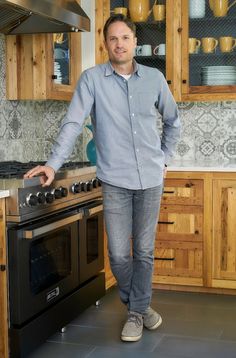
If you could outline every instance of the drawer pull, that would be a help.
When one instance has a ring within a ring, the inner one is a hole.
[[[156,257],[153,259],[157,260],[168,261],[173,261],[176,259],[174,258],[168,258]]]
[[[1,264],[0,267],[0,271],[5,271],[6,269],[6,265]]]
[[[172,225],[176,223],[174,221],[168,222],[170,221],[158,221],[158,224],[163,224]]]
[[[163,194],[174,194],[175,192],[176,191],[171,191],[165,190],[164,189]]]

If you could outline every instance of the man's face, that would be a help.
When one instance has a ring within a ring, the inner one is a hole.
[[[130,28],[123,22],[118,21],[111,24],[108,29],[107,35],[105,41],[105,46],[108,52],[109,58],[112,63],[119,65],[126,64],[133,60],[134,50],[136,46],[137,40]]]

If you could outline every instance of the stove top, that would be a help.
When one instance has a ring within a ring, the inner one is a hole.
[[[24,174],[29,170],[34,167],[38,165],[45,165],[46,162],[42,161],[32,161],[25,163],[17,161],[3,161],[5,162],[0,162],[0,179],[23,179]],[[67,162],[65,163],[64,163],[59,172],[62,172],[68,170],[73,170],[80,169],[85,167],[89,167],[91,166],[90,162]]]
[[[6,205],[7,221],[12,222],[19,222],[34,218],[67,208],[70,206],[101,197],[101,185],[96,175],[96,167],[91,165],[90,162],[66,162],[56,174],[53,183],[48,187],[42,187],[40,175],[32,178],[24,178],[24,174],[30,169],[38,165],[44,165],[46,162],[32,162],[24,163],[16,161],[8,161],[4,162],[0,162],[0,189],[8,189],[10,193],[10,197],[6,201]]]

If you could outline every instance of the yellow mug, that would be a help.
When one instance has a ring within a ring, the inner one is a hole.
[[[165,18],[165,5],[154,5],[152,9],[153,11],[153,17],[155,21],[163,21]]]
[[[205,37],[201,39],[202,49],[204,53],[210,53],[214,52],[214,51],[218,44],[218,40],[212,37]]]
[[[123,14],[126,18],[127,16],[127,8],[123,7],[115,7],[113,12],[115,13],[113,14]]]
[[[232,37],[228,36],[224,37],[220,37],[219,40],[219,45],[221,52],[231,52],[236,45],[236,39]]]
[[[197,53],[199,48],[200,48],[201,42],[201,41],[195,38],[189,38],[189,53],[192,54]]]
[[[228,0],[209,0],[209,4],[212,11],[213,11],[213,15],[216,17],[222,17],[226,16],[228,11],[232,6],[236,4],[236,0],[234,0],[230,5]]]

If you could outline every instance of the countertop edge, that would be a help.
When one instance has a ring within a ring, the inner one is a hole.
[[[10,196],[10,194],[9,190],[0,190],[0,199],[5,198]]]
[[[185,172],[183,171],[190,172],[235,172],[236,174],[236,167],[201,167],[189,166],[183,167],[173,166],[169,166],[168,168],[168,172]]]

